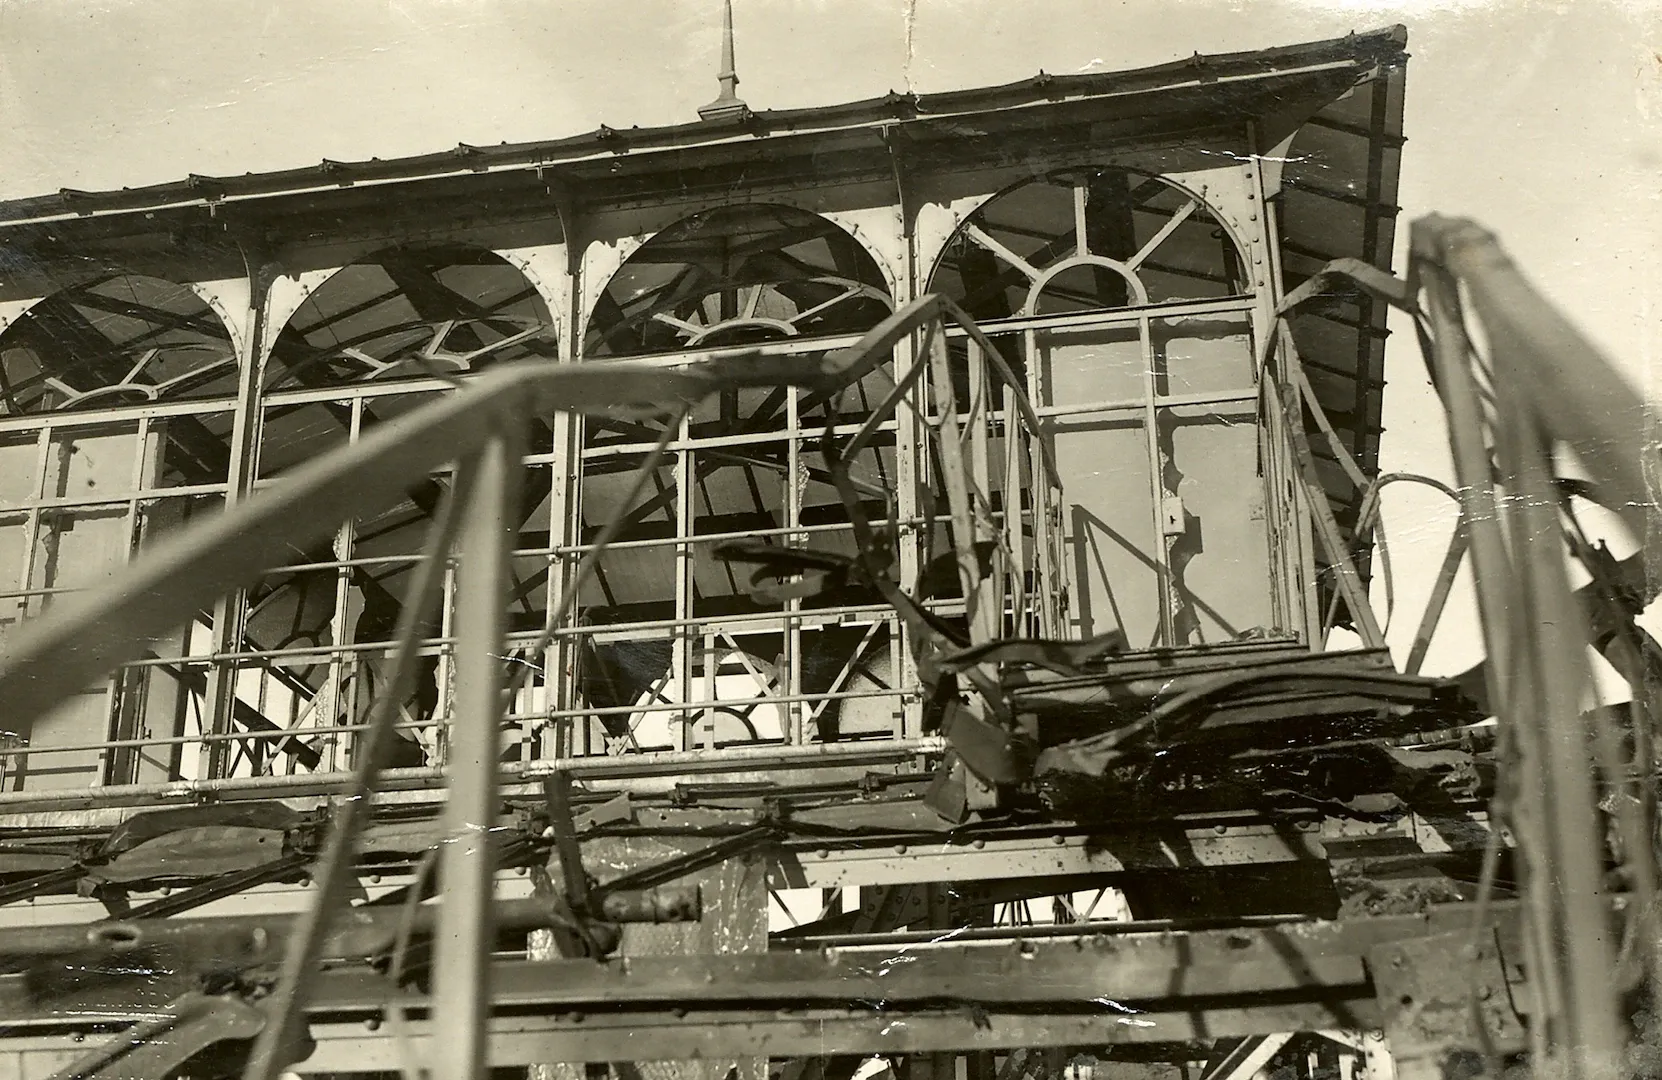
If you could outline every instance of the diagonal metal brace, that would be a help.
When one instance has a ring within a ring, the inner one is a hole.
[[[597,959],[611,952],[618,940],[615,929],[597,926],[590,917],[588,876],[582,865],[571,801],[569,772],[559,771],[543,780],[543,790],[563,882],[563,890],[553,888],[545,870],[538,868],[537,879],[538,891],[546,893],[561,918],[570,921],[569,935],[576,940],[562,942],[562,951],[570,955],[581,953]]]
[[[309,857],[297,854],[231,874],[214,878],[128,912],[124,919],[161,918],[177,914],[240,893],[257,886],[290,878],[307,870],[310,865]]]
[[[777,823],[767,822],[743,831],[698,851],[629,873],[597,886],[590,896],[590,904],[604,905],[608,896],[630,892],[652,889],[768,845],[783,836]]]
[[[119,1033],[66,1068],[54,1073],[50,1080],[159,1080],[174,1075],[187,1061],[220,1042],[250,1040],[266,1026],[267,1016],[259,1009],[237,998],[190,993],[174,1001],[159,1015],[153,1016]]]
[[[583,868],[571,801],[571,785],[569,772],[559,771],[545,778],[542,786],[556,850],[561,866],[566,898],[574,910],[583,911],[588,908],[589,880]]]
[[[78,882],[86,871],[78,864],[35,876],[0,889],[0,905],[5,905],[58,889]]]

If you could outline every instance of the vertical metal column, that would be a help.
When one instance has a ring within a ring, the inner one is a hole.
[[[510,551],[517,524],[522,417],[503,416],[497,435],[476,458],[462,466],[472,474],[463,519],[456,620],[457,666],[441,862],[443,897],[435,956],[435,1018],[447,1035],[434,1041],[434,1075],[459,1080],[479,1080],[486,1067],[486,1025],[490,1010],[488,963],[495,941],[493,902],[495,870],[493,831],[497,821],[501,701]]]
[[[585,425],[581,415],[562,411],[552,417],[552,485],[550,493],[550,547],[581,543],[582,449]],[[568,191],[551,186],[562,228],[559,282],[546,297],[560,327],[556,346],[560,363],[581,363],[581,344],[573,328],[581,325],[582,244],[579,207]],[[577,700],[575,687],[582,639],[572,636],[556,636],[541,660],[545,681],[545,707],[550,713],[573,708]],[[566,590],[571,587],[580,556],[554,553],[550,556],[545,611],[556,611]],[[546,726],[540,753],[562,758],[578,752],[572,730],[580,723],[586,732],[588,722],[564,718]]]
[[[1258,208],[1248,210],[1249,227],[1243,256],[1250,252],[1253,264],[1243,267],[1254,287],[1252,321],[1254,345],[1262,359],[1255,377],[1276,384],[1259,399],[1273,404],[1262,408],[1267,521],[1273,522],[1271,564],[1276,570],[1275,603],[1277,625],[1286,630],[1298,629],[1313,652],[1322,650],[1322,613],[1317,585],[1314,526],[1285,418],[1273,403],[1298,375],[1297,366],[1303,363],[1294,350],[1283,346],[1282,337],[1292,338],[1278,307],[1287,293],[1280,252],[1279,195],[1285,143],[1278,147],[1265,145],[1258,124],[1248,121],[1245,136],[1259,166],[1246,165],[1242,171],[1249,202]],[[1364,367],[1358,378],[1366,379],[1368,372]]]
[[[1586,664],[1587,631],[1569,588],[1560,536],[1559,512],[1549,473],[1551,447],[1526,400],[1520,375],[1497,356],[1492,377],[1501,421],[1495,442],[1501,481],[1504,485],[1503,521],[1510,529],[1514,602],[1507,611],[1510,632],[1509,668],[1501,672],[1512,693],[1500,723],[1510,726],[1520,766],[1533,756],[1538,763],[1531,792],[1537,825],[1525,818],[1518,841],[1532,855],[1530,874],[1538,876],[1553,909],[1550,933],[1565,1009],[1551,1036],[1563,1052],[1572,1077],[1608,1076],[1620,1068],[1623,1015],[1609,974],[1617,968],[1602,885],[1604,862],[1588,734],[1580,715],[1582,696],[1591,679]]]
[[[694,660],[694,642],[703,626],[693,621],[695,589],[694,502],[694,451],[685,448],[690,436],[690,414],[684,412],[671,422],[677,429],[676,439],[683,445],[676,455],[674,517],[676,542],[674,546],[675,588],[675,617],[679,622],[670,630],[672,643],[671,666],[665,690],[673,686],[674,700],[684,705],[691,700],[691,673]],[[696,740],[692,728],[694,712],[684,709],[678,712],[636,714],[642,717],[666,715],[672,727],[672,748],[679,751],[692,750]]]
[[[34,589],[43,532],[49,537],[54,526],[49,512],[40,505],[46,498],[50,484],[53,497],[60,495],[58,475],[62,472],[53,463],[56,428],[48,425],[39,430],[36,443],[34,483],[30,497],[31,505],[25,520],[23,558],[18,585],[24,594],[18,601],[18,618],[23,619],[37,616],[51,604],[53,593],[43,592],[37,596],[28,596],[28,591]],[[19,789],[26,783],[29,764],[26,738],[17,749],[23,751],[10,759],[14,788]],[[43,577],[39,588],[46,590],[52,588],[52,582]],[[0,768],[0,778],[6,771]]]
[[[1168,497],[1177,494],[1166,490],[1159,432],[1158,387],[1150,320],[1146,315],[1140,315],[1137,323],[1143,362],[1143,401],[1142,416],[1148,461],[1152,505],[1153,543],[1150,554],[1156,563],[1158,597],[1159,644],[1168,648],[1186,644],[1176,640],[1174,612],[1178,599],[1170,568],[1170,551],[1173,538],[1166,527],[1165,506]]]
[[[717,632],[712,629],[704,629],[701,636],[701,668],[702,672],[700,700],[707,703],[717,701],[717,669],[719,662]],[[702,729],[697,743],[704,749],[714,750],[716,745],[715,707],[707,705],[696,714],[703,718]],[[692,741],[689,733],[689,749]]]
[[[990,611],[983,592],[982,578],[976,546],[978,537],[970,494],[944,323],[935,322],[928,325],[926,332],[931,381],[933,385],[940,464],[947,494],[954,546],[964,598],[966,619],[972,641],[979,643],[997,637],[998,612]]]
[[[1586,637],[1565,578],[1557,508],[1549,474],[1550,441],[1528,396],[1543,390],[1503,345],[1495,350],[1489,382],[1496,399],[1494,444],[1504,491],[1498,491],[1484,434],[1486,414],[1471,367],[1475,360],[1454,278],[1427,251],[1430,230],[1420,224],[1414,237],[1433,335],[1434,351],[1469,537],[1487,656],[1485,667],[1491,695],[1501,719],[1498,733],[1517,773],[1508,817],[1517,837],[1528,913],[1525,942],[1533,1000],[1529,1007],[1533,1053],[1562,1052],[1565,1071],[1572,1076],[1603,1075],[1614,1067],[1622,1044],[1620,1019],[1608,977],[1615,966],[1600,888],[1599,827],[1585,730],[1579,721],[1580,695],[1589,678],[1582,655]]]
[[[133,669],[117,669],[106,684],[105,728],[111,739],[148,737],[148,706],[151,696],[150,681],[145,672],[130,682]],[[129,492],[138,492],[160,485],[148,482],[159,461],[158,435],[149,417],[140,417],[136,428],[134,462],[129,478]],[[133,767],[144,755],[144,747],[125,749],[106,746],[99,753],[93,786],[137,782],[136,772]],[[140,499],[135,494],[126,500],[123,528],[127,540],[128,562],[135,558],[143,539],[143,517]],[[178,653],[184,655],[190,652],[191,629],[186,627]],[[165,731],[166,736],[183,736],[183,724],[177,731]],[[124,705],[123,698],[130,695],[140,701]],[[130,726],[124,725],[123,712],[134,719]],[[133,779],[124,778],[128,772],[135,772]],[[184,713],[176,711],[174,716],[183,717]]]
[[[1321,648],[1312,527],[1307,516],[1299,511],[1300,493],[1292,450],[1280,409],[1261,407],[1266,520],[1272,523],[1270,563],[1274,571],[1274,609],[1277,626],[1306,634],[1311,649]],[[1288,145],[1266,146],[1257,123],[1249,121],[1245,132],[1258,167],[1247,165],[1241,170],[1250,201],[1259,209],[1248,209],[1249,221],[1243,258],[1250,252],[1251,265],[1242,267],[1253,285],[1255,302],[1251,313],[1255,355],[1262,357],[1255,379],[1276,382],[1276,393],[1297,374],[1288,368],[1301,361],[1294,353],[1276,348],[1284,319],[1277,311],[1286,291],[1280,252],[1279,193],[1281,189],[1281,159]],[[1359,376],[1366,379],[1366,367]]]
[[[905,588],[918,580],[919,568],[931,554],[920,549],[927,530],[918,526],[920,484],[928,482],[927,433],[923,411],[916,406],[917,395],[907,394],[897,403],[893,421],[895,426],[895,499],[892,511],[902,524],[897,531],[899,546],[896,560],[899,579]],[[922,698],[914,691],[920,684],[910,640],[911,631],[902,621],[894,623],[892,655],[898,678],[895,685],[912,692],[899,699],[896,738],[908,738],[922,735]],[[915,335],[907,334],[893,348],[893,382],[902,383],[916,364],[927,361],[917,355]]]
[[[1006,549],[1006,601],[1010,615],[1009,625],[1015,634],[1025,636],[1045,636],[1033,614],[1032,599],[1038,580],[1036,565],[1030,567],[1023,493],[1038,486],[1036,479],[1030,484],[1025,468],[1028,441],[1038,437],[1037,432],[1028,432],[1013,397],[1015,389],[998,381],[1002,408],[989,413],[989,422],[996,423],[1002,434],[1002,475],[1000,480],[1002,499],[1001,540]],[[979,343],[971,338],[967,343],[971,370],[979,369],[986,375],[990,358],[985,356]],[[1037,522],[1032,528],[1036,539],[1041,533]]]
[[[580,497],[580,421],[573,423],[571,414],[558,413],[553,424],[556,459],[551,464],[553,482],[550,497],[549,546],[553,548],[582,542],[577,520]],[[575,707],[577,699],[575,688],[581,639],[558,634],[541,658],[530,658],[543,669],[545,687],[544,712],[555,713]],[[561,553],[547,555],[548,577],[545,593],[545,612],[555,612],[575,579],[575,568],[581,556]],[[574,753],[573,720],[568,718],[545,723],[538,756],[565,757]]]
[[[259,434],[263,423],[261,390],[267,353],[270,288],[276,272],[264,263],[264,254],[245,237],[238,241],[244,255],[249,289],[248,326],[238,354],[238,388],[231,435],[224,506],[227,512],[250,494],[257,471]],[[204,734],[229,732],[237,682],[236,662],[215,660],[208,669],[206,712],[202,726]],[[213,608],[212,655],[240,651],[247,604],[247,590],[237,590],[221,598]],[[199,749],[198,777],[205,779],[225,774],[233,744],[226,741],[204,742]]]
[[[807,482],[807,472],[802,459],[800,406],[800,390],[789,386],[786,390],[787,424],[787,478],[784,494],[784,520],[791,529],[800,527],[804,492]],[[778,688],[788,696],[796,697],[802,695],[802,600],[792,596],[786,600],[783,640],[783,663]],[[813,707],[806,702],[794,701],[783,708],[784,734],[787,744],[799,745],[809,741],[808,722]],[[806,534],[792,532],[782,540],[787,547],[808,547]],[[841,399],[835,397],[826,403],[828,415],[833,415]]]
[[[1044,466],[1046,440],[1052,437],[1040,421],[1029,435],[1024,463],[1031,481],[1031,517],[1036,557],[1036,586],[1039,614],[1038,634],[1042,637],[1071,636],[1063,622],[1071,609],[1067,551],[1071,541],[1065,510],[1065,495],[1058,486],[1052,491],[1051,475]],[[1043,365],[1037,333],[1030,329],[1023,332],[1027,398],[1035,410],[1043,409],[1049,390],[1043,378]],[[1087,584],[1083,580],[1071,583],[1072,591],[1082,592]]]
[[[560,411],[552,417],[553,483],[550,495],[549,547],[581,544],[583,417]],[[562,271],[554,291],[562,330],[558,339],[559,363],[580,363],[580,342],[572,328],[581,324],[582,302],[580,284],[584,246],[580,239],[579,208],[568,192],[552,187],[563,231]],[[544,708],[551,713],[573,708],[578,703],[577,678],[582,638],[559,634],[541,658],[546,687]],[[560,758],[588,752],[589,720],[558,719],[545,728],[540,753]],[[551,622],[570,589],[576,588],[580,555],[551,554],[545,604]],[[526,1080],[577,1080],[582,1067],[557,1061],[529,1065]],[[531,960],[554,960],[562,955],[552,930],[533,930],[528,937],[528,953]],[[574,738],[574,728],[581,725],[582,739]],[[553,884],[549,876],[539,876],[541,883]],[[574,626],[580,618],[568,616]]]
[[[336,651],[330,655],[329,675],[320,695],[324,705],[313,713],[315,724],[328,727],[357,724],[357,685],[360,678],[360,654],[350,651]],[[351,597],[353,568],[339,565],[335,571],[335,593],[330,628],[332,642],[339,650],[353,634],[347,620]],[[351,734],[342,732],[331,732],[322,739],[327,749],[324,759],[326,771],[342,771],[351,767],[350,756],[342,751],[351,745]],[[356,540],[356,522],[348,518],[337,530],[333,548],[333,559],[343,562],[351,559]],[[365,403],[361,396],[351,401],[348,434],[348,445],[356,444],[360,438]],[[352,690],[347,689],[347,680],[352,682]]]

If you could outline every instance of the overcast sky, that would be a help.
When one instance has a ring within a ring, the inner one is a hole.
[[[1410,29],[1402,193],[1405,223],[1430,210],[1476,217],[1495,230],[1530,275],[1654,397],[1662,279],[1662,1],[1391,3],[1354,0],[734,0],[741,96],[756,108],[826,105],[902,89],[938,91],[1006,82],[1035,74],[1130,68],[1202,53],[1271,47],[1402,22]],[[424,152],[451,146],[549,138],[597,128],[687,122],[715,92],[720,0],[0,0],[0,197],[148,184],[194,173],[213,175]],[[1438,415],[1408,335],[1397,334],[1390,353],[1384,465],[1448,475]],[[1435,498],[1399,488],[1386,503],[1399,549],[1399,647],[1408,640],[1453,517]],[[1434,667],[1453,671],[1476,654],[1468,608],[1457,609]]]

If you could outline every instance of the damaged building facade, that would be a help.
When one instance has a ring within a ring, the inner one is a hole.
[[[612,1013],[537,978],[537,964],[597,946],[504,916],[489,1057],[502,1070],[628,1061],[659,1039],[654,1056],[718,1078],[737,1060],[741,1075],[852,1076],[875,1053],[917,1077],[1059,1077],[1065,1069],[1229,1078],[1293,1059],[1307,1076],[1383,1069],[1379,1038],[1388,1024],[1340,915],[1417,913],[1420,899],[1458,900],[1486,834],[1469,736],[1435,735],[1479,717],[1448,683],[1397,673],[1365,609],[1370,540],[1364,492],[1377,475],[1386,308],[1360,289],[1286,300],[1340,258],[1389,271],[1395,234],[1406,35],[1400,29],[1106,75],[1047,76],[999,87],[789,111],[751,111],[731,93],[679,126],[0,203],[0,652],[30,619],[112,579],[132,560],[515,365],[821,364],[857,359],[839,384],[743,378],[682,409],[556,410],[513,432],[517,462],[507,572],[496,894],[504,906],[595,889],[651,906],[598,950],[671,964],[736,953],[834,960],[839,949],[922,947],[943,932],[1006,950],[924,955],[909,990],[848,972],[847,1001],[792,994],[766,981],[704,1001],[694,983],[611,997]],[[80,1018],[141,999],[158,1008],[213,981],[188,959],[105,976],[59,962],[89,945],[67,928],[174,920],[203,932],[301,912],[379,701],[396,726],[347,889],[367,928],[430,893],[456,723],[458,563],[445,563],[435,612],[398,681],[395,651],[424,554],[458,470],[450,465],[150,640],[145,652],[23,726],[0,703],[0,934],[71,941],[13,979],[0,1075],[44,1076],[120,1025]],[[392,1074],[433,1027],[415,1004],[404,1037],[384,1026],[386,964],[314,988],[306,1075]],[[1071,948],[1083,974],[1018,1002],[946,1009],[935,999],[971,973],[988,986],[1008,977],[1008,956],[1055,964]],[[1186,979],[1136,934],[1153,925],[1224,935],[1196,940]],[[251,1038],[243,1016],[213,1012],[193,1053]],[[924,334],[883,332],[930,296],[952,314]],[[269,958],[220,966],[209,993],[255,984]],[[992,713],[958,708],[955,686],[993,687]],[[1362,650],[1326,653],[1336,623],[1361,636]],[[697,884],[696,913],[651,890]],[[1308,960],[1308,978],[1291,978],[1277,942]],[[1397,885],[1381,884],[1370,857],[1397,858]]]

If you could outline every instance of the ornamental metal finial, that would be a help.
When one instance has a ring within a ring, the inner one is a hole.
[[[736,71],[734,53],[733,12],[731,0],[724,0],[724,12],[721,67],[718,76],[720,91],[716,99],[698,110],[701,120],[716,121],[743,117],[749,114],[748,106],[736,96],[736,87],[739,81]]]

